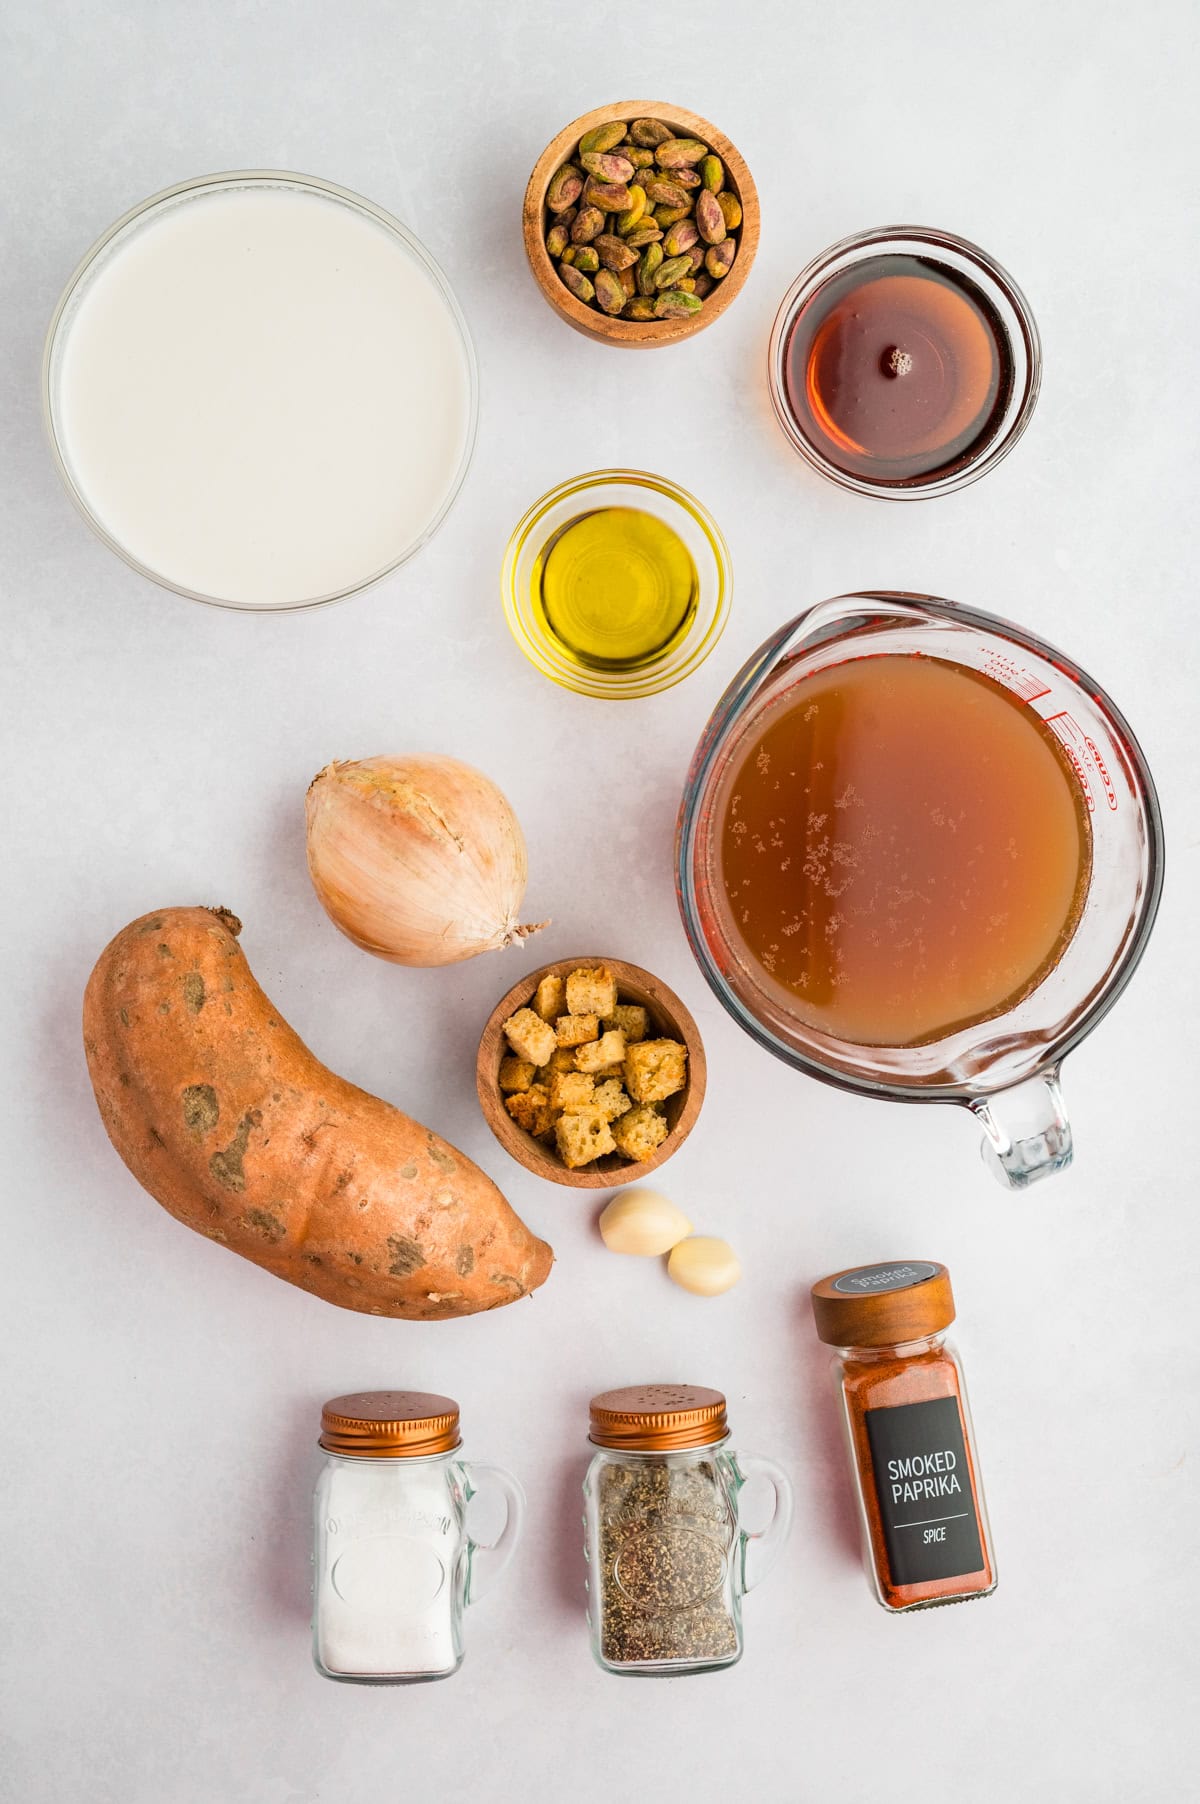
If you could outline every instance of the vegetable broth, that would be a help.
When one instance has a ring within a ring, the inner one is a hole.
[[[735,951],[769,988],[786,992],[788,1009],[803,1023],[844,1042],[891,1048],[922,1044],[1005,1012],[1026,997],[1053,969],[1074,931],[1086,896],[1091,870],[1091,831],[1084,799],[1058,739],[1032,709],[993,679],[945,659],[882,654],[841,663],[798,680],[750,727],[732,756],[718,796],[720,883]]]

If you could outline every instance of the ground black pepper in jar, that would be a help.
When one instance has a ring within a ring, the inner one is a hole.
[[[734,1453],[730,1445],[723,1394],[694,1386],[648,1385],[603,1393],[592,1400],[590,1437],[597,1449],[585,1482],[589,1616],[593,1653],[605,1671],[644,1674],[678,1674],[732,1665],[742,1653],[741,1598],[765,1573],[790,1526],[792,1501],[789,1481],[772,1462]],[[775,1491],[775,1511],[765,1530],[752,1534],[740,1525],[738,1497],[748,1478],[762,1474]]]

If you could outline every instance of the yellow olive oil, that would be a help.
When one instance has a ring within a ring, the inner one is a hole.
[[[614,670],[636,669],[666,654],[687,632],[696,614],[700,583],[692,556],[678,534],[655,514],[635,508],[613,507],[584,513],[557,532],[538,555],[532,575],[532,598],[536,619],[567,656],[587,667]]]

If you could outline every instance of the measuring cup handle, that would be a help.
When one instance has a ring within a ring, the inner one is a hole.
[[[1021,1189],[1068,1166],[1073,1158],[1072,1132],[1063,1101],[1057,1066],[969,1105],[986,1132],[980,1152],[1000,1183],[1011,1189]]]

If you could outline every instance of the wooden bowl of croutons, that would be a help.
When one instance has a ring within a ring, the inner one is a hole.
[[[706,1060],[696,1023],[678,996],[641,967],[613,959],[576,958],[557,961],[528,974],[501,999],[484,1028],[477,1060],[477,1087],[483,1113],[497,1139],[520,1164],[550,1181],[574,1187],[609,1188],[639,1179],[667,1160],[692,1130],[705,1096]]]

